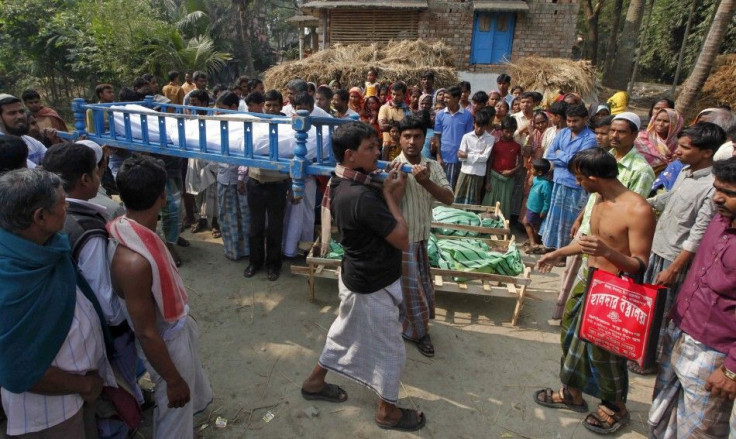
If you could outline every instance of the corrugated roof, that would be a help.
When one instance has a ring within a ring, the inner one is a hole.
[[[526,1],[522,0],[474,0],[474,10],[479,11],[498,11],[521,12],[529,11],[529,6]]]
[[[301,5],[301,8],[310,9],[327,9],[350,8],[370,8],[393,9],[424,9],[428,7],[427,0],[404,0],[390,1],[342,0],[315,0],[313,1],[308,1]]]

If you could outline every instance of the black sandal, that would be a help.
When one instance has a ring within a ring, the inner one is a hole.
[[[426,418],[422,412],[421,415],[418,411],[404,408],[400,408],[402,414],[399,420],[394,424],[389,424],[381,423],[376,418],[375,423],[382,429],[389,430],[408,431],[406,432],[416,431],[424,427],[426,423]]]
[[[587,415],[583,422],[585,428],[595,433],[604,435],[611,434],[617,431],[622,427],[626,426],[630,421],[630,414],[628,411],[622,415],[620,413],[620,409],[615,410],[607,405],[605,404],[599,404],[597,413],[591,413]]]
[[[302,388],[301,393],[304,399],[309,400],[316,400],[337,403],[345,402],[348,398],[346,391],[337,385],[333,384],[327,384],[318,392],[308,392]]]
[[[418,349],[421,354],[427,357],[434,357],[435,353],[435,350],[433,345],[429,334],[427,334],[415,342]]]

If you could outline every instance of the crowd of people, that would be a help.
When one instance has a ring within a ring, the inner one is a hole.
[[[339,283],[340,307],[316,366],[301,386],[304,399],[342,403],[348,398],[345,390],[324,380],[330,370],[374,389],[379,398],[375,421],[380,428],[414,431],[427,424],[424,412],[397,407],[406,340],[427,357],[436,355],[429,324],[436,311],[427,250],[434,204],[497,205],[506,218],[520,223],[527,235],[524,252],[542,255],[536,267],[544,273],[556,265],[565,267],[553,321],[561,326],[561,389],[546,388],[534,393],[535,402],[545,407],[589,412],[583,393],[602,401],[582,422],[590,431],[612,434],[631,420],[626,405],[629,373],[658,373],[649,420],[652,437],[726,437],[736,429],[736,324],[736,278],[730,278],[736,262],[728,250],[736,241],[736,158],[732,158],[736,116],[727,108],[705,108],[689,126],[667,98],[654,102],[646,124],[616,98],[607,103],[585,102],[579,94],[562,92],[549,103],[540,91],[511,87],[512,78],[502,73],[492,90],[472,92],[468,81],[436,90],[432,71],[423,73],[420,84],[381,83],[378,69],[369,69],[365,82],[344,87],[336,80],[320,86],[295,77],[283,90],[266,90],[261,80],[241,77],[232,87],[217,85],[210,91],[206,72],[171,72],[162,88],[154,75],[144,75],[118,92],[118,102],[136,102],[153,95],[155,104],[185,105],[193,118],[210,107],[289,117],[304,109],[313,116],[352,119],[334,130],[331,144],[337,165],[330,180],[307,176],[303,199],[294,199],[288,173],[176,157],[139,154],[85,140],[64,143],[58,133],[68,130],[64,120],[31,89],[18,97],[0,93],[0,307],[5,311],[0,322],[0,385],[9,436],[126,438],[140,420],[144,396],[136,379],[142,366],[155,383],[154,435],[161,438],[193,436],[193,416],[212,401],[212,391],[198,355],[196,323],[189,316],[188,297],[177,268],[184,262],[176,249],[192,245],[180,233],[186,229],[221,239],[227,260],[249,259],[243,275],[250,278],[265,269],[268,281],[279,280],[283,257],[293,258],[313,244],[316,226],[321,225],[323,242],[336,224],[344,253]],[[578,331],[590,270],[595,268],[667,287],[666,320],[660,332],[658,368],[646,370],[580,338]],[[100,83],[95,90],[97,103],[115,103],[114,86]],[[87,112],[87,132],[109,128]],[[390,162],[385,180],[375,177],[380,159]]]

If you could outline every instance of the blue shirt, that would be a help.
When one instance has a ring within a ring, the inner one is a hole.
[[[545,158],[549,160],[554,166],[554,175],[553,180],[555,184],[560,184],[572,188],[580,188],[574,176],[568,169],[568,164],[572,160],[573,156],[579,152],[596,146],[595,135],[589,128],[585,127],[573,140],[572,135],[570,128],[565,128],[559,132],[545,154]]]
[[[527,210],[540,214],[546,214],[548,211],[550,206],[553,183],[545,177],[535,176],[527,200]]]
[[[473,130],[473,116],[461,106],[456,113],[452,114],[446,108],[439,111],[436,115],[434,132],[441,135],[441,154],[442,160],[446,163],[457,163],[458,159],[457,155],[462,138],[465,134]]]

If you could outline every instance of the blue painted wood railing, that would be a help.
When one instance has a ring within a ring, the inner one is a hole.
[[[298,111],[295,117],[276,116],[209,108],[156,103],[152,96],[148,96],[141,102],[98,104],[88,104],[82,98],[73,99],[72,106],[75,120],[73,133],[59,133],[64,139],[73,141],[83,136],[100,144],[135,151],[206,160],[278,171],[289,174],[292,180],[294,197],[301,199],[303,195],[306,175],[330,175],[334,169],[335,161],[331,147],[324,150],[323,145],[330,139],[335,128],[351,120],[313,117],[306,111]],[[280,125],[290,125],[296,135],[292,158],[279,157],[278,131]],[[269,155],[254,154],[253,124],[269,124]],[[217,151],[207,148],[207,120],[220,121],[220,147]],[[229,138],[231,124],[243,124],[244,138],[243,151],[231,151]],[[186,138],[185,119],[199,119],[198,142]],[[168,143],[166,118],[176,118],[178,143]],[[312,126],[316,127],[316,159],[308,158],[307,142]],[[158,113],[116,108],[127,104],[136,104],[151,109],[157,108]],[[140,115],[140,136],[135,135],[131,121],[131,115]],[[86,132],[86,112],[91,110],[95,133]],[[123,119],[123,133],[116,129],[115,116]],[[256,119],[243,120],[237,119],[232,115],[248,115]],[[158,125],[153,132],[157,134],[158,139],[152,140],[152,124]],[[384,168],[388,162],[379,162],[379,168]],[[198,148],[189,147],[188,145],[197,144]],[[411,172],[409,167],[405,166],[405,171]],[[105,118],[109,121],[106,129]],[[330,136],[326,140],[324,134]]]

